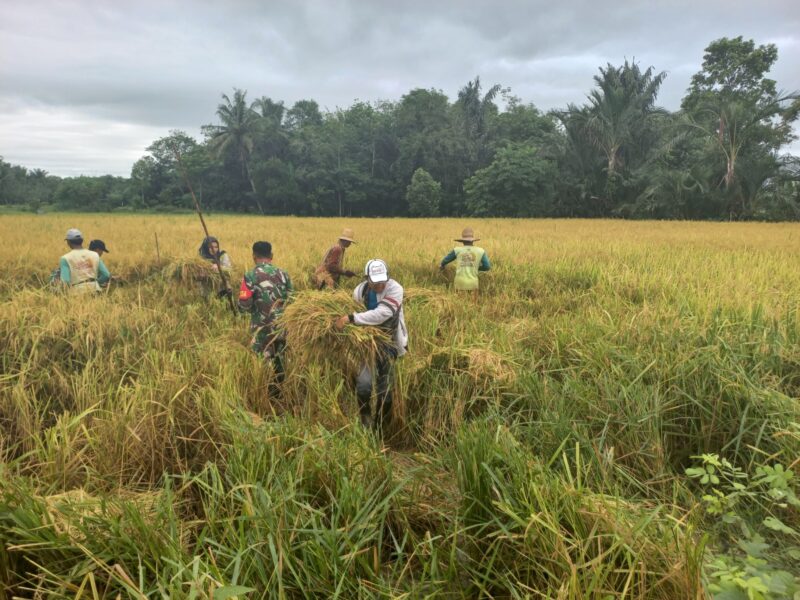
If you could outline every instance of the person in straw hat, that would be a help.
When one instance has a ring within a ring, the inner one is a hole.
[[[463,246],[454,248],[441,260],[440,270],[444,270],[447,264],[456,260],[456,272],[454,280],[455,290],[477,292],[479,288],[478,272],[489,271],[491,266],[488,256],[483,248],[473,245],[480,239],[475,236],[472,228],[464,228],[461,237],[454,241],[462,242]]]
[[[316,269],[313,275],[313,282],[317,289],[334,289],[338,286],[340,277],[344,276],[349,278],[355,276],[355,272],[343,269],[345,251],[351,244],[355,243],[353,230],[345,227],[336,244],[329,249],[324,256],[322,262]]]

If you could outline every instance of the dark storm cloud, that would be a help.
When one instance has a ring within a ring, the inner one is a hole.
[[[288,103],[311,97],[330,109],[359,100],[396,99],[413,87],[440,88],[453,97],[465,82],[478,74],[486,84],[501,83],[522,99],[545,109],[583,102],[599,65],[633,59],[669,73],[659,101],[668,108],[676,109],[693,73],[699,69],[703,48],[714,38],[739,35],[778,45],[780,58],[772,75],[785,90],[800,89],[800,6],[793,0],[760,3],[728,2],[626,2],[610,3],[587,2],[428,2],[227,2],[25,2],[13,1],[0,4],[0,154],[8,160],[62,174],[114,172],[128,175],[132,163],[152,140],[177,127],[198,136],[200,124],[212,122],[220,94],[238,86],[248,90],[250,99],[264,94]]]

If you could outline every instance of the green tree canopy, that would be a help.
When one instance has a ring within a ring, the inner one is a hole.
[[[537,149],[527,146],[510,146],[497,152],[494,162],[489,166],[480,170],[465,182],[468,211],[475,216],[495,216],[518,217],[547,216],[552,214],[555,197],[556,166],[554,161],[541,157]]]
[[[742,217],[752,212],[754,201],[758,193],[779,168],[778,150],[793,139],[792,124],[798,117],[798,93],[782,94],[777,91],[776,82],[766,77],[777,59],[777,48],[771,44],[758,46],[751,40],[744,40],[741,36],[733,39],[724,38],[714,41],[706,48],[702,70],[693,76],[692,83],[682,105],[689,127],[706,142],[705,152],[697,158],[711,164],[719,165],[714,176],[724,198],[725,209],[731,217]]]
[[[410,216],[421,217],[434,217],[439,215],[439,205],[441,197],[441,185],[433,179],[429,173],[422,168],[418,168],[414,173],[411,182],[407,188],[406,195],[406,200],[408,204],[408,211]]]
[[[705,50],[702,69],[693,77],[680,111],[670,113],[656,104],[666,74],[631,61],[599,67],[584,102],[545,114],[497,84],[485,88],[480,76],[467,81],[451,99],[442,90],[415,88],[393,101],[356,102],[326,111],[311,97],[289,104],[262,94],[249,104],[247,90],[236,88],[218,104],[215,123],[201,128],[205,138],[199,143],[179,131],[153,142],[125,179],[87,178],[77,182],[0,161],[0,204],[26,205],[29,210],[51,202],[66,208],[175,210],[190,205],[190,197],[173,161],[172,148],[178,146],[198,198],[207,209],[275,214],[365,216],[448,215],[732,219],[771,219],[800,217],[797,194],[800,173],[782,152],[794,138],[793,127],[800,112],[798,94],[780,92],[770,73],[778,58],[777,47],[738,37],[715,40]],[[83,189],[88,202],[75,199]]]

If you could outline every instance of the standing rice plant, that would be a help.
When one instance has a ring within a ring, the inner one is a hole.
[[[277,264],[289,272],[300,290],[285,314],[288,376],[280,397],[268,393],[274,370],[249,350],[246,318],[233,317],[223,304],[197,293],[197,277],[214,286],[213,272],[193,257],[199,238],[195,221],[186,216],[57,215],[4,217],[0,227],[5,243],[24,250],[6,261],[0,296],[0,597],[195,597],[695,598],[707,595],[701,571],[727,550],[711,520],[697,520],[704,499],[683,472],[697,454],[717,454],[746,472],[772,461],[797,469],[800,452],[797,398],[800,391],[798,308],[800,247],[794,225],[501,220],[479,224],[494,269],[483,275],[478,299],[456,294],[435,267],[443,249],[429,251],[432,238],[446,240],[464,224],[447,220],[391,221],[396,238],[374,235],[387,221],[360,220],[363,242],[347,251],[348,268],[380,255],[406,290],[405,309],[410,336],[409,354],[398,361],[392,437],[381,442],[356,424],[352,375],[388,341],[380,331],[360,327],[332,328],[335,317],[360,309],[348,292],[323,293],[305,289],[322,250],[320,241],[353,224],[340,220],[216,216],[214,228],[237,266],[248,263],[252,243],[268,226]],[[41,287],[63,251],[62,231],[77,221],[115,245],[106,265],[128,281],[97,297],[76,298]],[[141,241],[141,230],[158,231],[163,261]],[[765,515],[755,509],[742,517],[757,528]],[[780,508],[782,523],[796,529],[795,516]]]

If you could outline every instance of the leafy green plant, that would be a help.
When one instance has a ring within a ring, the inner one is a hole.
[[[793,486],[794,472],[780,464],[758,466],[753,477],[717,454],[711,453],[692,457],[698,461],[698,466],[686,469],[686,474],[701,487],[703,508],[718,543],[710,545],[706,574],[709,590],[719,600],[764,600],[800,597],[800,578],[797,571],[797,565],[800,558],[800,533],[784,521],[798,520],[800,503]]]

